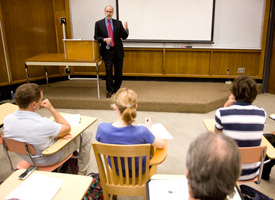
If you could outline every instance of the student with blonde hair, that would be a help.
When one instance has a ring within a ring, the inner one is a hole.
[[[135,144],[143,144],[148,143],[158,148],[164,148],[164,141],[152,131],[152,120],[148,117],[145,118],[145,126],[136,126],[132,125],[137,115],[137,95],[134,91],[129,89],[122,88],[117,91],[115,97],[115,101],[112,106],[115,111],[117,115],[117,119],[112,123],[101,123],[98,127],[96,136],[96,140],[103,143],[116,144],[128,145]],[[136,161],[136,169],[138,169],[138,164]],[[145,163],[145,158],[142,162]]]

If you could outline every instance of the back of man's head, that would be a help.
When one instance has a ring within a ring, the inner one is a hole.
[[[14,97],[16,102],[19,107],[25,109],[33,102],[38,102],[41,96],[41,89],[38,84],[32,83],[27,83],[19,86],[16,90]]]
[[[257,93],[257,86],[256,82],[251,76],[245,75],[240,75],[242,76],[238,76],[234,81],[231,88],[231,91],[237,101],[241,100],[246,102],[251,103],[256,99]]]
[[[194,198],[202,200],[222,200],[226,199],[226,196],[234,193],[234,187],[239,177],[241,169],[240,160],[240,156],[238,148],[235,141],[221,133],[217,134],[213,133],[204,133],[199,136],[196,140],[192,142],[187,153],[186,164],[188,172],[188,182],[190,191],[190,195]]]

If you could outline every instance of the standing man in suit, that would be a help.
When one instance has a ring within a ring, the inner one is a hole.
[[[121,21],[113,19],[112,18],[114,10],[112,6],[106,6],[104,11],[105,17],[104,19],[100,20],[95,23],[95,30],[94,39],[98,41],[101,45],[101,55],[105,63],[106,71],[106,86],[107,92],[106,97],[109,98],[120,88],[122,81],[123,60],[124,54],[123,46],[121,38],[125,40],[128,36],[129,32],[127,22],[124,23],[124,28]],[[113,64],[114,66],[114,81],[113,78]]]

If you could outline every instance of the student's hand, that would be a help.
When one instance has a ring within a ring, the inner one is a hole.
[[[236,101],[234,96],[232,93],[228,98],[227,102],[224,104],[224,107],[228,107],[233,105]]]
[[[152,128],[152,121],[150,117],[145,117],[145,125],[150,131]]]
[[[275,135],[275,131],[273,132],[269,133]]]
[[[43,108],[45,108],[49,110],[53,108],[53,107],[49,100],[47,99],[46,99],[42,101],[41,106]]]
[[[67,140],[72,139],[72,134],[69,134],[64,136],[63,135],[62,139],[66,139]]]

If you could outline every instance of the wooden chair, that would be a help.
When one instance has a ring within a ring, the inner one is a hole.
[[[145,200],[147,199],[146,192],[147,194],[146,184],[152,175],[156,173],[157,169],[157,165],[163,162],[167,155],[167,144],[165,140],[165,149],[158,149],[152,148],[151,154],[152,152],[154,154],[150,160],[150,152],[151,146],[150,144],[130,145],[118,145],[98,143],[92,143],[96,159],[103,191],[104,199],[112,199],[118,195],[127,196],[144,196]],[[145,171],[146,172],[142,173],[142,157],[146,155],[146,166]],[[139,163],[138,174],[136,174],[135,164],[135,160],[138,156]],[[125,171],[123,175],[121,160],[123,157],[124,159]],[[128,158],[131,158],[131,170],[129,166]],[[108,157],[110,160],[112,168],[108,165]],[[115,156],[117,159],[117,166],[115,164]],[[116,172],[116,168],[117,168],[118,174]],[[129,172],[130,169],[131,175]]]
[[[3,147],[7,157],[9,161],[10,166],[12,171],[14,171],[18,169],[26,169],[33,165],[37,169],[41,171],[48,171],[50,172],[58,168],[59,167],[71,157],[72,157],[72,154],[70,155],[64,160],[63,161],[53,165],[49,166],[42,166],[44,167],[37,166],[33,158],[37,156],[35,156],[35,151],[34,147],[30,144],[29,144],[6,138],[2,135],[1,134],[1,138],[3,143]],[[12,161],[10,157],[9,152],[12,152],[20,154],[28,155],[32,163],[32,165],[25,161],[26,160],[21,160],[17,165],[15,169],[12,162]]]
[[[267,148],[266,146],[259,146],[255,147],[239,147],[239,149],[241,157],[241,164],[246,164],[260,162],[260,168],[258,176],[251,180],[243,181],[238,181],[239,183],[254,182],[257,184],[259,184],[260,183],[263,169],[264,162],[266,154]]]

